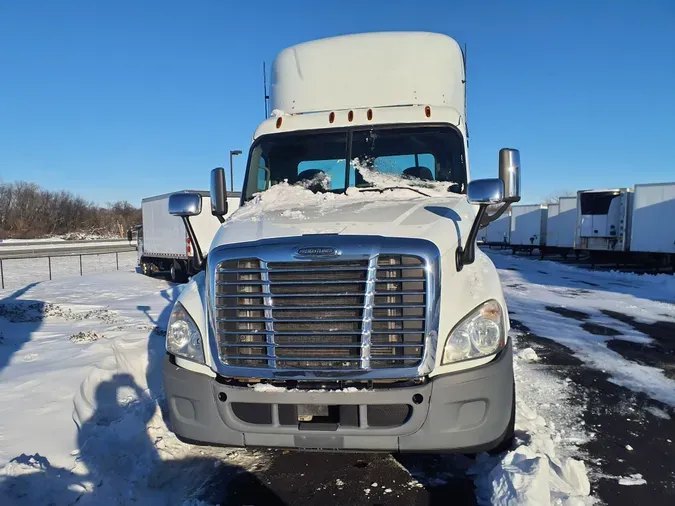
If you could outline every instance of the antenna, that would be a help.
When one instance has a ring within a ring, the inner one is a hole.
[[[263,72],[264,94],[264,100],[265,114],[265,118],[269,118],[268,102],[270,97],[269,96],[267,92],[266,73],[266,65],[264,60],[263,62]]]
[[[467,142],[467,147],[469,140],[469,131],[467,117],[467,93],[466,89],[467,89],[466,85],[467,79],[467,44],[465,41],[464,45],[463,58],[464,73],[464,77],[463,84],[465,84],[464,89],[465,99],[464,103],[465,109],[465,122]]]

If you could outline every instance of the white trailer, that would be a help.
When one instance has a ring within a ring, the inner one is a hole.
[[[630,249],[631,253],[646,253],[661,256],[665,255],[665,259],[671,263],[675,262],[675,182],[670,183],[638,184],[634,187],[632,212],[631,218]]]
[[[189,275],[193,274],[191,261],[194,255],[194,247],[190,242],[181,218],[168,214],[168,199],[173,192],[142,199],[142,224],[138,232],[138,259],[142,272],[149,275],[161,271],[168,271],[172,280],[179,282],[186,281]],[[216,217],[211,214],[209,191],[195,191],[202,196],[202,212],[191,219],[198,242],[207,251],[219,227],[220,223]],[[230,214],[239,207],[241,193],[229,193],[228,198],[228,204]]]
[[[631,188],[618,188],[617,189],[585,190],[578,192],[577,207],[577,223],[574,249],[596,252],[629,252],[631,220],[631,211],[633,192]]]
[[[534,205],[511,205],[510,235],[510,244],[514,252],[517,250],[524,249],[531,252],[535,248],[540,248],[546,245],[547,209],[545,205],[536,204]]]
[[[509,245],[510,238],[511,218],[510,213],[508,210],[499,218],[488,225],[484,235],[486,244],[490,246],[497,245]]]
[[[577,196],[571,197],[560,197],[557,203],[548,205],[546,232],[546,239],[545,244],[547,252],[559,252],[565,256],[568,252],[574,248],[577,217]]]

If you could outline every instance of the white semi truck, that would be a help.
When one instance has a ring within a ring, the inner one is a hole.
[[[499,203],[502,211],[519,199],[519,153],[505,148],[499,152],[499,178],[469,181],[463,52],[453,39],[441,34],[407,32],[349,35],[300,44],[280,52],[272,68],[271,116],[260,124],[253,137],[242,194],[242,205],[221,227],[208,250],[197,261],[201,268],[176,300],[168,326],[163,378],[173,432],[182,440],[198,444],[345,451],[349,450],[402,452],[431,451],[475,452],[504,449],[512,442],[515,414],[515,392],[508,314],[497,272],[490,260],[475,246],[478,229],[496,215],[487,211]],[[184,193],[171,196],[170,209],[190,230],[190,218],[209,211],[219,218],[227,212],[224,170],[218,167],[211,174],[211,210],[205,210],[201,195]]]

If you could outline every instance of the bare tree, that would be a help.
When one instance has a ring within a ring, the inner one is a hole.
[[[547,204],[555,204],[559,203],[559,199],[562,197],[572,197],[576,196],[576,192],[569,190],[557,190],[559,191],[552,192],[549,196],[545,198],[544,203]]]
[[[110,203],[103,208],[65,191],[54,192],[42,189],[37,184],[20,181],[13,183],[0,183],[0,238],[35,238],[58,235],[80,235],[123,236],[125,231],[141,222],[141,211],[126,201]]]

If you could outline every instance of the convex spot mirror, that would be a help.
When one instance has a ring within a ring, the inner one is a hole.
[[[500,179],[494,178],[492,179],[483,179],[471,181],[468,185],[467,192],[468,201],[472,204],[496,204],[504,202],[504,182]]]

